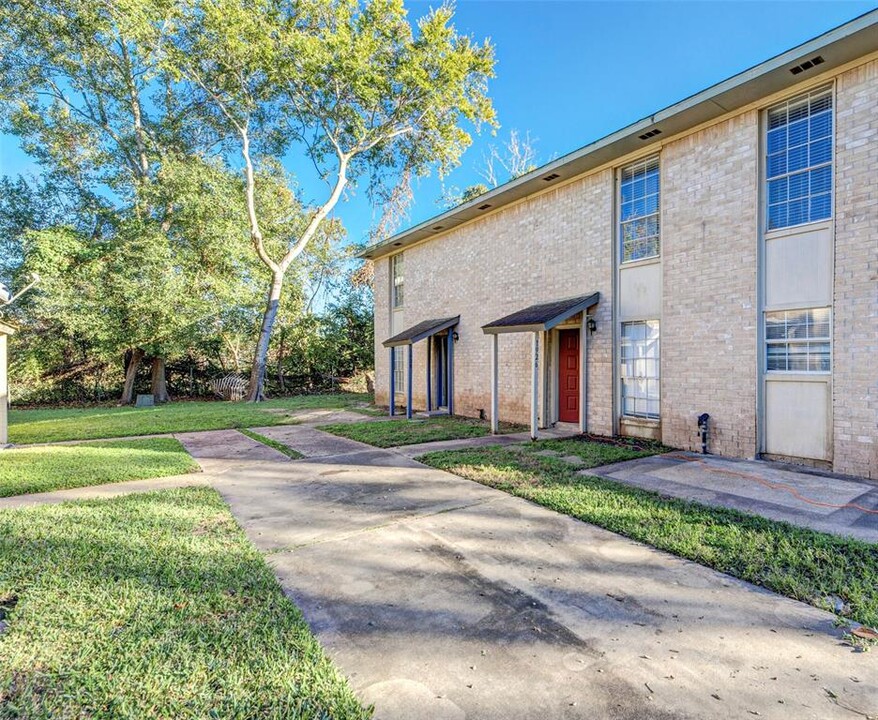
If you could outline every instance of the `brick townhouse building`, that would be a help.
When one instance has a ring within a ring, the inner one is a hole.
[[[444,213],[365,249],[361,256],[374,261],[376,400],[416,409],[531,423],[533,430],[570,422],[591,433],[651,437],[677,448],[699,450],[698,417],[709,414],[709,452],[733,457],[786,459],[864,477],[878,477],[878,11],[873,11]]]

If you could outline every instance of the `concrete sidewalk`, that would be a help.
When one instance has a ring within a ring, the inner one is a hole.
[[[714,506],[727,507],[825,532],[878,543],[878,483],[770,462],[737,460],[693,453],[674,452],[585,470],[581,474],[600,476],[665,495],[687,499]]]
[[[744,718],[843,718],[878,714],[878,656],[856,653],[842,643],[832,615],[782,597],[461,478],[426,467],[393,451],[339,447],[345,452],[286,463],[232,463],[213,481],[254,543],[265,552],[281,582],[364,702],[376,704],[376,718]]]
[[[688,718],[849,718],[878,716],[878,654],[856,653],[843,643],[834,616],[491,489],[422,465],[398,452],[378,449],[295,425],[311,443],[312,458],[291,461],[264,454],[239,433],[179,437],[204,467],[206,473],[186,478],[207,481],[223,495],[248,536],[266,556],[288,595],[297,603],[325,648],[365,703],[375,703],[377,719]],[[103,490],[83,487],[69,493],[88,498]],[[133,483],[112,486],[116,492]]]

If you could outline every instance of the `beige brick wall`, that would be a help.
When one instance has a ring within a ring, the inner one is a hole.
[[[491,338],[483,333],[480,326],[530,304],[599,291],[603,299],[596,309],[597,332],[589,338],[588,355],[589,390],[588,395],[589,426],[594,432],[612,433],[612,263],[608,238],[612,231],[612,175],[608,170],[528,200],[449,233],[440,240],[405,249],[405,317],[407,326],[428,319],[460,314],[459,339],[455,347],[454,401],[456,413],[476,416],[481,408],[490,413],[490,362]],[[525,333],[500,336],[500,419],[527,423],[529,417],[531,335]],[[387,288],[389,272],[387,261],[376,266],[376,346],[378,401],[386,402],[388,381],[387,352],[379,343],[387,338]],[[426,342],[415,345],[413,384],[414,405],[419,409],[426,406]]]
[[[696,433],[696,417],[703,412],[711,414],[711,453],[751,458],[756,452],[757,336],[757,212],[758,114],[754,110],[667,145],[662,154],[663,314],[661,332],[662,415],[663,442],[678,448],[701,449]]]
[[[734,457],[753,457],[757,450],[758,330],[758,277],[759,111],[752,110],[682,138],[669,140],[662,149],[662,436],[668,445],[697,450],[696,417],[703,411],[712,415],[711,452]],[[469,416],[490,408],[490,339],[481,332],[482,324],[533,303],[599,290],[603,298],[597,310],[598,332],[589,339],[589,426],[593,432],[611,434],[614,428],[613,399],[614,172],[607,169],[514,205],[405,251],[406,297],[405,326],[425,319],[461,314],[460,338],[455,351],[455,410]],[[878,62],[872,62],[837,77],[835,280],[833,406],[835,471],[878,477]],[[526,423],[530,413],[530,335],[501,335],[500,418]],[[387,402],[389,358],[380,342],[389,336],[389,264],[386,259],[376,263],[376,385],[379,402]],[[425,342],[415,349],[414,396],[417,409],[425,406]]]
[[[836,90],[836,201],[833,376],[834,440],[834,470],[878,479],[878,60],[839,76]]]
[[[389,404],[388,398],[389,390],[389,351],[383,347],[382,342],[392,335],[390,327],[389,306],[390,265],[388,257],[376,259],[374,266],[373,294],[375,310],[374,314],[375,334],[375,402],[381,404]]]

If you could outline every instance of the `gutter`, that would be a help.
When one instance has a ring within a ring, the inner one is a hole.
[[[362,250],[356,257],[371,260],[397,252],[402,248],[435,236],[482,216],[488,210],[493,211],[564,181],[572,179],[622,156],[641,150],[701,124],[715,119],[806,80],[818,68],[818,72],[830,71],[878,50],[878,8],[738,74],[549,163],[527,174],[503,184],[471,200]]]

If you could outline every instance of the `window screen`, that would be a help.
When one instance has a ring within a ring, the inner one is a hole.
[[[621,257],[623,263],[658,256],[660,251],[659,202],[660,189],[659,160],[657,156],[628,166],[622,169],[620,179],[620,221]]]
[[[765,315],[766,367],[768,371],[818,372],[829,372],[831,368],[830,343],[830,308],[825,308],[768,312]]]
[[[403,260],[403,254],[401,253],[392,257],[391,263],[392,273],[392,308],[398,308],[403,306],[404,298],[404,276],[403,271],[404,267]]]
[[[405,381],[405,346],[396,346],[393,351],[394,353],[394,379],[395,391],[397,394],[406,392]]]
[[[830,218],[831,214],[833,111],[831,89],[823,89],[793,99],[768,111],[766,148],[767,200],[767,228],[772,230]]]
[[[660,366],[659,321],[653,321],[622,323],[621,354],[622,411],[624,415],[656,419],[660,417]]]

